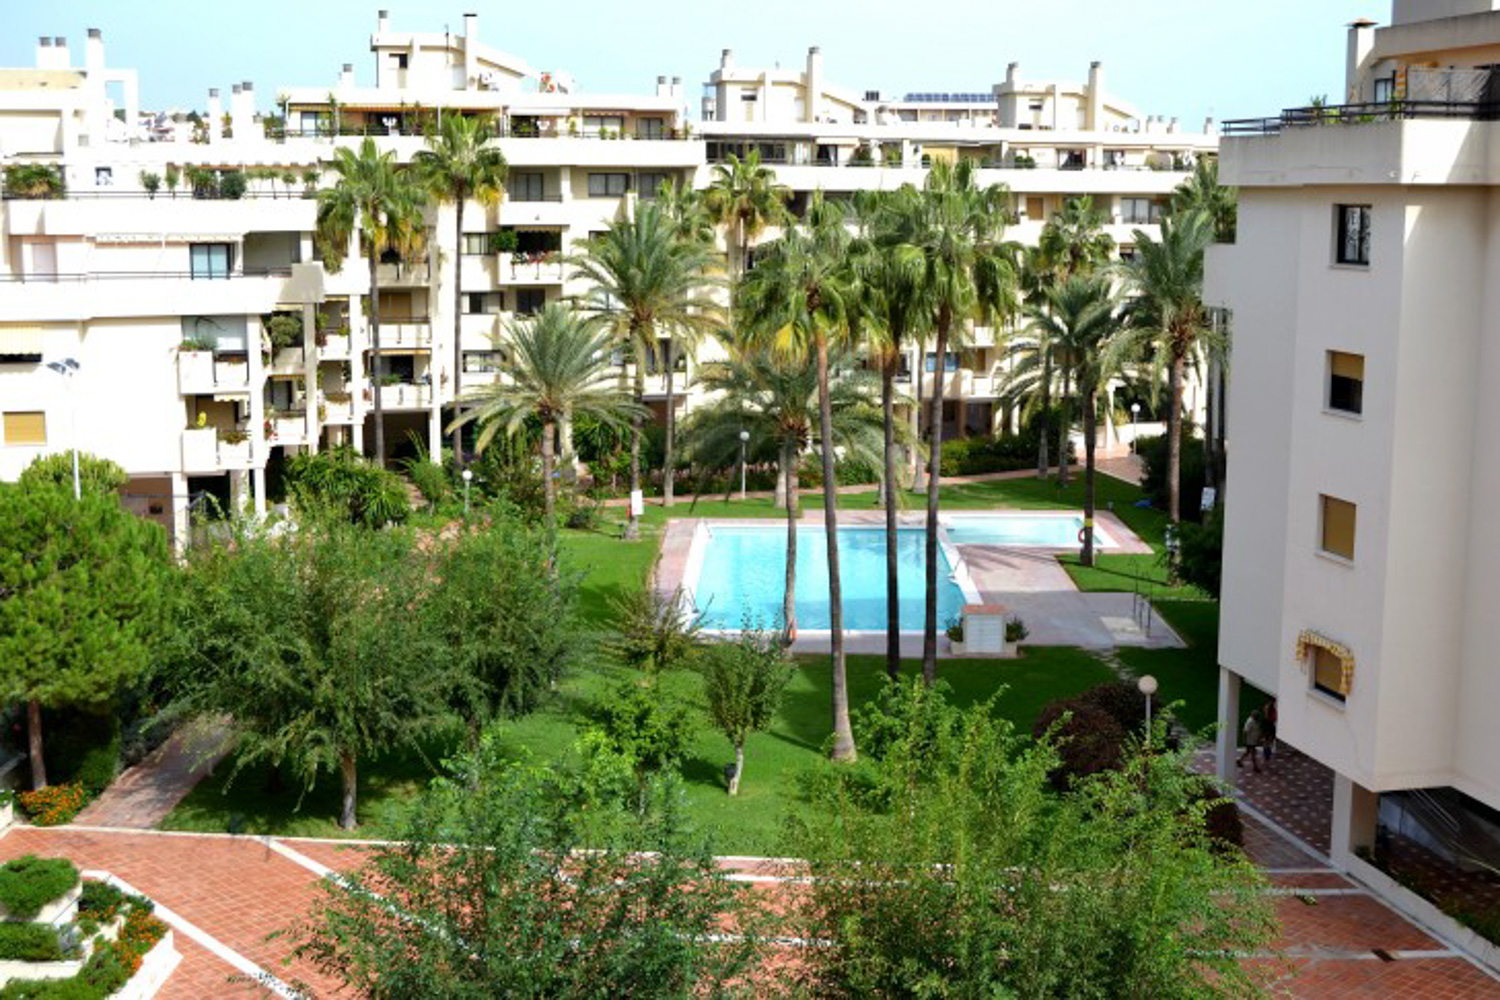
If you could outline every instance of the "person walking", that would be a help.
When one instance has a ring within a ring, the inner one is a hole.
[[[1243,749],[1236,761],[1236,766],[1241,767],[1247,755],[1250,759],[1253,771],[1259,774],[1260,768],[1258,755],[1263,745],[1265,734],[1265,724],[1262,710],[1258,708],[1251,712],[1242,728]]]
[[[1273,756],[1274,747],[1277,736],[1278,712],[1276,699],[1272,698],[1264,705],[1263,720],[1263,759],[1269,773]]]

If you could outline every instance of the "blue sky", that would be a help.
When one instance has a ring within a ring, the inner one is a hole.
[[[761,0],[746,4],[657,0],[656,4],[585,0],[499,4],[489,0],[264,0],[251,4],[205,4],[198,0],[0,0],[6,30],[0,34],[0,66],[32,66],[37,36],[66,36],[79,63],[87,27],[102,28],[110,64],[140,69],[142,107],[203,107],[208,87],[253,80],[263,109],[280,86],[333,83],[341,62],[353,62],[360,83],[374,80],[367,40],[382,2],[391,9],[394,30],[460,30],[464,11],[478,12],[482,39],[522,57],[539,69],[567,69],[586,91],[651,92],[657,74],[682,75],[695,115],[701,85],[727,46],[742,65],[800,65],[810,44],[822,45],[827,80],[853,88],[891,92],[984,90],[1003,78],[1007,62],[1020,61],[1023,77],[1081,79],[1094,58],[1105,62],[1108,89],[1150,114],[1177,116],[1195,129],[1208,113],[1219,119],[1266,115],[1316,94],[1341,95],[1345,25],[1360,16],[1389,20],[1390,0],[953,0],[931,4],[902,0]]]

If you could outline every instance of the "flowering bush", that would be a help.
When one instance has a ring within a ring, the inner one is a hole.
[[[18,793],[17,798],[22,808],[34,824],[40,826],[54,826],[69,823],[89,801],[89,794],[81,784],[73,783],[50,786],[39,790]]]

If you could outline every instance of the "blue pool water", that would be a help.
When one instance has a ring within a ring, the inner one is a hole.
[[[706,628],[738,630],[749,620],[753,627],[779,628],[784,593],[786,558],[786,528],[778,527],[713,527],[693,596]],[[883,631],[886,626],[886,590],[885,533],[883,529],[841,528],[838,533],[845,629]],[[803,527],[798,530],[796,597],[797,625],[802,630],[825,630],[830,627],[825,533],[822,527]],[[925,572],[924,533],[921,529],[898,530],[900,629],[920,632],[925,622]],[[951,568],[940,549],[938,628],[960,613],[965,602],[961,590],[950,578]]]
[[[1078,537],[1083,525],[1081,516],[1043,516],[1007,513],[996,515],[961,515],[944,517],[948,539],[955,544],[970,544],[1054,548],[1076,548],[1079,544]],[[1095,522],[1095,540],[1098,545],[1113,544]]]

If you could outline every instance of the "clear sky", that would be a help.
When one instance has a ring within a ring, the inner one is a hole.
[[[1359,17],[1388,21],[1390,0],[946,0],[760,0],[734,4],[705,0],[532,0],[524,3],[484,0],[260,0],[247,4],[165,0],[0,0],[0,66],[31,66],[38,35],[66,36],[78,65],[87,28],[102,28],[109,64],[140,70],[142,108],[204,107],[207,89],[252,79],[263,111],[281,86],[332,84],[342,63],[353,62],[360,84],[374,82],[368,39],[381,3],[391,10],[393,30],[460,31],[465,10],[479,13],[481,39],[544,69],[566,70],[585,91],[651,93],[657,74],[681,75],[695,116],[702,84],[727,46],[741,65],[800,67],[809,45],[822,45],[827,81],[862,91],[983,91],[1002,79],[1008,62],[1019,61],[1025,78],[1083,79],[1092,59],[1105,62],[1107,89],[1149,114],[1176,116],[1193,129],[1209,114],[1218,119],[1267,115],[1325,93],[1336,101],[1342,92],[1346,23]]]

